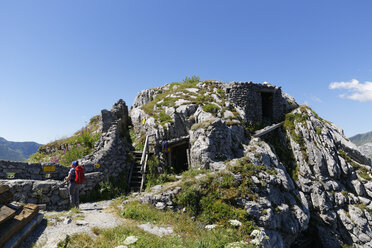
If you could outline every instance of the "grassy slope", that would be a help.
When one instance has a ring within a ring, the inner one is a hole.
[[[28,160],[30,162],[52,162],[57,163],[68,166],[73,161],[81,158],[93,152],[94,145],[96,141],[100,138],[101,134],[99,131],[99,117],[98,115],[91,118],[89,124],[85,127],[75,133],[73,136],[66,138],[54,141],[40,147],[39,151],[33,154],[32,154]],[[55,152],[49,154],[45,154],[40,151],[43,148],[50,148],[55,149]]]
[[[92,229],[95,236],[91,236],[87,234],[74,234],[68,241],[67,247],[113,247],[124,244],[126,238],[133,235],[137,237],[139,241],[127,247],[206,247],[227,247],[232,243],[244,241],[239,247],[256,247],[245,242],[251,240],[250,233],[257,227],[247,214],[243,207],[236,201],[240,197],[255,199],[256,195],[251,189],[252,181],[251,176],[258,173],[264,173],[273,174],[274,172],[264,166],[254,166],[244,158],[239,160],[234,164],[230,165],[228,170],[216,173],[209,173],[204,170],[191,170],[183,173],[183,179],[172,186],[180,185],[182,189],[175,200],[179,207],[186,210],[169,211],[157,210],[153,206],[133,201],[124,205],[120,204],[125,198],[120,198],[115,202],[114,207],[119,217],[126,219],[126,224],[112,229]],[[160,237],[145,232],[137,226],[145,223],[150,223],[157,226],[166,227],[173,227],[174,235]],[[228,221],[232,219],[238,220],[243,224],[238,227],[232,226]],[[231,172],[242,174],[242,181],[236,181]],[[203,227],[208,224],[217,224],[216,229],[208,230]]]

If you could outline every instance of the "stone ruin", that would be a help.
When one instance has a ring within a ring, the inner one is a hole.
[[[248,143],[250,136],[245,128],[250,125],[263,126],[282,121],[285,115],[298,106],[293,98],[284,92],[280,88],[267,83],[257,84],[251,82],[237,83],[239,82],[225,83],[212,81],[210,82],[201,82],[191,88],[187,88],[180,91],[173,86],[168,84],[159,88],[142,90],[138,95],[130,111],[131,120],[138,138],[147,135],[152,135],[155,153],[159,155],[165,166],[172,166],[177,173],[193,167],[202,167],[208,169],[216,162],[243,156],[243,146]],[[161,112],[167,114],[171,121],[162,125],[155,113]],[[214,104],[218,110],[213,113],[207,111],[202,107],[208,104]],[[160,144],[165,141],[170,151],[163,152],[164,148]],[[205,98],[209,100],[204,103],[196,103],[197,98]],[[152,112],[145,112],[146,106],[154,105]],[[164,98],[158,100],[158,95]]]
[[[175,172],[179,173],[192,167],[212,168],[216,162],[243,156],[243,146],[248,143],[250,138],[242,124],[273,123],[281,121],[285,114],[297,106],[293,98],[282,92],[281,88],[268,84],[255,84],[250,82],[242,83],[202,82],[183,93],[185,97],[191,99],[201,94],[213,100],[207,103],[212,103],[219,107],[215,114],[203,110],[204,104],[197,104],[179,97],[174,106],[161,108],[171,119],[170,123],[160,124],[155,118],[144,111],[142,107],[155,99],[158,94],[169,91],[170,84],[154,89],[149,89],[141,91],[136,98],[129,114],[127,106],[123,100],[119,100],[110,111],[102,110],[100,118],[100,128],[102,135],[95,145],[93,153],[79,160],[81,164],[85,166],[86,180],[81,189],[81,195],[87,195],[101,182],[106,181],[110,177],[116,177],[123,171],[129,172],[132,162],[127,159],[128,152],[134,149],[127,139],[128,133],[128,127],[132,125],[137,137],[151,135],[155,153],[159,156],[162,166],[172,166]],[[16,201],[28,203],[46,204],[48,209],[63,209],[69,206],[69,202],[67,187],[62,185],[63,179],[67,175],[69,168],[55,163],[35,163],[0,161],[0,183],[9,185]],[[162,151],[161,142],[166,141],[169,152]]]
[[[80,195],[83,196],[90,192],[101,182],[108,180],[109,177],[116,177],[123,171],[129,170],[130,163],[127,159],[127,154],[129,150],[129,146],[123,134],[127,129],[128,123],[128,108],[123,100],[119,100],[110,111],[106,110],[102,110],[100,124],[100,128],[102,135],[95,145],[93,153],[79,160],[80,164],[84,165],[86,176],[86,182],[81,185]],[[69,205],[69,196],[67,187],[63,185],[63,180],[67,175],[70,168],[54,163],[34,163],[7,161],[0,160],[0,184],[4,184],[9,185],[16,201],[27,203],[46,204],[47,209],[66,209]]]

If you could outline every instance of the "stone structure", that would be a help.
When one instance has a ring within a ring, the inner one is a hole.
[[[102,135],[95,145],[93,153],[79,160],[81,164],[85,166],[86,182],[81,185],[80,195],[84,195],[88,193],[98,184],[106,180],[110,177],[116,177],[124,170],[128,171],[130,165],[127,160],[127,153],[130,148],[126,140],[128,121],[128,110],[124,100],[119,100],[110,111],[106,110],[102,110],[100,125]],[[52,209],[62,209],[67,207],[69,203],[67,189],[62,183],[70,168],[58,164],[50,163],[26,163],[20,162],[0,161],[0,184],[4,183],[10,186],[16,200],[28,203],[42,203],[47,204],[47,208]],[[54,167],[54,171],[49,170]]]
[[[246,133],[244,123],[255,125],[271,124],[283,120],[285,114],[298,106],[293,98],[281,91],[281,87],[276,87],[267,83],[261,84],[255,84],[251,82],[237,83],[239,82],[225,83],[213,81],[199,83],[192,88],[178,90],[177,86],[167,85],[154,89],[146,89],[139,93],[131,109],[130,113],[135,131],[138,137],[145,134],[155,134],[155,142],[158,146],[157,153],[163,157],[163,161],[177,169],[181,167],[185,169],[192,167],[203,167],[208,168],[210,163],[243,156],[243,145],[248,143],[250,135]],[[160,143],[166,139],[175,148],[167,154],[161,154]],[[168,115],[171,121],[167,123],[162,123],[157,113],[162,113],[162,117]],[[173,141],[180,139],[184,142],[184,137],[188,137],[187,146]],[[151,113],[144,111],[145,104],[154,106]],[[208,104],[217,108],[214,113],[205,109]],[[174,157],[186,157],[178,162],[174,162]],[[177,164],[188,162],[187,166]],[[156,98],[160,93],[163,99]],[[198,101],[192,99],[208,99]]]
[[[255,84],[251,82],[239,83],[232,82],[234,83],[227,84],[223,87],[226,93],[229,100],[230,101],[243,109],[245,114],[245,119],[250,122],[262,123],[264,121],[271,122],[269,121],[277,122],[283,119],[285,113],[292,108],[288,105],[296,101],[288,101],[283,95],[280,87],[277,87],[267,83],[261,84]]]

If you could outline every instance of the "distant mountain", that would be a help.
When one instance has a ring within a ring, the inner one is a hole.
[[[0,160],[22,161],[26,160],[32,154],[36,152],[41,144],[39,144],[35,142],[16,142],[8,141],[0,136]]]
[[[372,143],[372,131],[370,132],[365,133],[361,134],[358,134],[349,138],[350,142],[351,141],[358,146],[364,145],[364,144],[368,143]]]
[[[366,132],[368,133],[359,134],[349,138],[350,140],[351,141],[358,146],[359,150],[366,155],[372,158],[372,132]]]

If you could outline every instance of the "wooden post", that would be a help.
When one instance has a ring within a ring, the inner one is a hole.
[[[189,147],[187,150],[186,148],[187,157],[188,169],[192,168],[191,167],[190,151]]]

